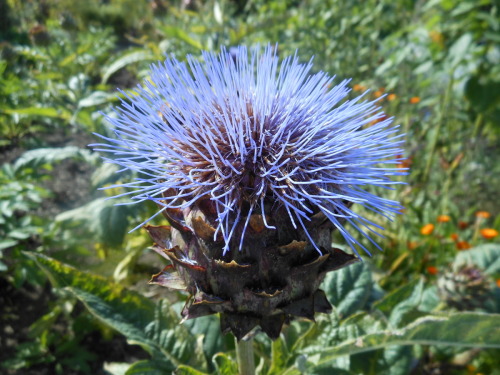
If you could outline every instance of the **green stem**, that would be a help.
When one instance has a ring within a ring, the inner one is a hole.
[[[255,375],[255,367],[253,345],[253,339],[246,340],[242,340],[238,341],[235,337],[235,342],[237,358],[239,373],[239,375]]]
[[[481,131],[482,124],[483,120],[483,114],[481,113],[479,113],[476,118],[474,125],[472,137],[473,140],[480,135]]]

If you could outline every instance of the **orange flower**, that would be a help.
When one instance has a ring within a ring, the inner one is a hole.
[[[485,228],[480,230],[480,233],[485,239],[490,240],[498,236],[499,232],[497,230],[490,228]]]
[[[453,241],[457,241],[459,238],[458,234],[456,233],[452,233],[450,236],[450,237]]]
[[[437,275],[438,273],[438,268],[434,266],[428,266],[427,268],[427,272],[431,275]]]
[[[370,125],[374,125],[385,120],[389,118],[387,115],[383,114],[383,115],[376,119],[370,122]]]
[[[469,225],[469,223],[463,221],[459,221],[458,224],[459,229],[463,230],[467,228]]]
[[[414,97],[413,97],[409,100],[410,104],[416,104],[420,102],[420,97],[416,96]]]
[[[378,90],[374,92],[374,96],[377,98],[378,98],[383,95],[383,91]]]
[[[427,224],[423,226],[420,231],[422,235],[428,235],[432,234],[433,231],[435,226],[432,224]]]
[[[458,241],[456,244],[457,249],[460,250],[467,250],[471,248],[471,245],[466,241]]]
[[[409,250],[413,250],[418,246],[418,242],[414,241],[408,241],[407,244],[407,246]]]
[[[487,219],[491,216],[489,212],[485,211],[480,211],[476,212],[476,217],[480,218]]]
[[[387,96],[387,100],[390,101],[392,101],[396,99],[396,95],[394,94],[390,94]]]
[[[496,282],[497,287],[499,287],[500,289],[500,279],[497,279]]]
[[[441,215],[437,217],[437,222],[443,223],[445,222],[449,222],[451,220],[450,216],[446,215]]]
[[[366,89],[366,87],[358,84],[355,84],[353,87],[353,91],[365,91]]]

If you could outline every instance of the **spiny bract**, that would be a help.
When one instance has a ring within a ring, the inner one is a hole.
[[[145,226],[156,243],[155,249],[173,263],[151,281],[172,288],[187,289],[192,296],[182,313],[185,319],[216,312],[221,313],[223,331],[232,331],[240,339],[258,324],[273,339],[279,335],[282,324],[297,315],[313,319],[315,311],[328,312],[331,306],[318,288],[326,272],[340,268],[355,261],[354,257],[331,247],[331,233],[337,229],[356,253],[356,245],[369,252],[343,225],[348,223],[378,247],[367,233],[381,227],[350,209],[354,202],[388,218],[402,208],[398,203],[365,191],[367,185],[386,187],[396,183],[389,177],[404,174],[398,167],[401,142],[391,122],[374,102],[345,99],[349,92],[347,79],[335,86],[332,77],[323,72],[311,74],[312,62],[300,64],[297,55],[280,60],[277,56],[277,46],[248,50],[244,47],[222,49],[221,54],[203,53],[203,63],[188,55],[186,64],[170,58],[152,68],[150,79],[132,95],[127,95],[113,116],[106,116],[116,136],[112,138],[101,136],[108,143],[97,145],[97,150],[113,154],[111,162],[139,173],[135,181],[121,185],[132,190],[122,195],[131,195],[134,201],[153,200],[169,220],[170,226]]]

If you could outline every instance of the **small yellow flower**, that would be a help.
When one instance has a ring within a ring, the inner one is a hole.
[[[484,238],[489,240],[494,238],[498,236],[499,232],[497,230],[490,228],[485,228],[480,230],[480,233],[483,237]]]
[[[430,223],[423,226],[420,231],[422,235],[429,235],[433,232],[435,227],[434,224],[430,224]]]
[[[441,215],[437,217],[437,222],[443,223],[448,222],[451,220],[450,216],[446,215]]]
[[[411,103],[409,104],[416,104],[420,102],[420,97],[416,96],[411,98],[410,98],[409,102]]]

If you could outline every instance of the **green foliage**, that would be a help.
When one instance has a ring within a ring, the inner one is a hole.
[[[365,306],[371,294],[373,283],[372,276],[367,263],[359,263],[328,274],[324,283],[327,296],[333,305],[336,306],[337,311],[340,316],[348,316]]]
[[[458,362],[457,374],[468,374],[465,363],[483,373],[491,373],[500,366],[496,351],[483,349],[479,354],[466,348],[498,347],[498,314],[500,310],[500,246],[482,235],[483,228],[500,229],[500,202],[497,198],[500,181],[500,39],[499,4],[490,0],[440,0],[424,2],[378,0],[328,1],[257,0],[165,1],[26,1],[8,0],[0,5],[0,278],[21,291],[31,288],[50,297],[50,302],[40,308],[40,315],[26,324],[31,326],[2,367],[12,372],[44,367],[51,373],[96,373],[104,367],[98,348],[84,344],[89,337],[97,337],[103,342],[119,334],[143,347],[150,355],[133,363],[118,363],[126,374],[235,374],[237,369],[232,341],[220,335],[218,317],[204,317],[178,325],[178,311],[184,300],[184,295],[157,295],[144,281],[162,267],[162,260],[151,256],[149,239],[141,231],[127,232],[157,210],[153,204],[116,206],[106,197],[125,193],[112,185],[138,177],[120,172],[111,164],[103,164],[86,145],[97,141],[91,132],[108,133],[101,113],[112,115],[111,107],[125,97],[116,87],[133,96],[133,87],[148,75],[148,65],[169,53],[182,61],[188,53],[198,56],[201,49],[216,50],[223,46],[277,43],[280,56],[296,52],[304,59],[314,55],[315,69],[352,79],[353,95],[370,88],[367,100],[386,94],[379,103],[405,133],[407,161],[396,167],[410,167],[406,186],[383,195],[401,201],[407,210],[391,224],[366,212],[372,221],[387,228],[380,242],[385,251],[366,262],[329,274],[322,287],[336,308],[330,316],[317,317],[317,323],[293,322],[281,337],[272,344],[258,335],[255,342],[259,374],[407,374]],[[436,284],[442,274],[460,269],[465,264],[479,268],[489,285],[487,302],[475,310],[457,311],[443,303]],[[43,289],[46,279],[43,268],[55,285],[51,293]],[[420,231],[425,224],[435,225],[428,235]],[[476,211],[489,211],[489,216],[475,216]],[[468,363],[460,362],[461,355],[472,358]],[[449,221],[440,221],[439,215],[449,215]],[[64,325],[64,335],[53,328]],[[104,186],[111,188],[104,193],[96,190]],[[7,323],[16,320],[3,313]]]

